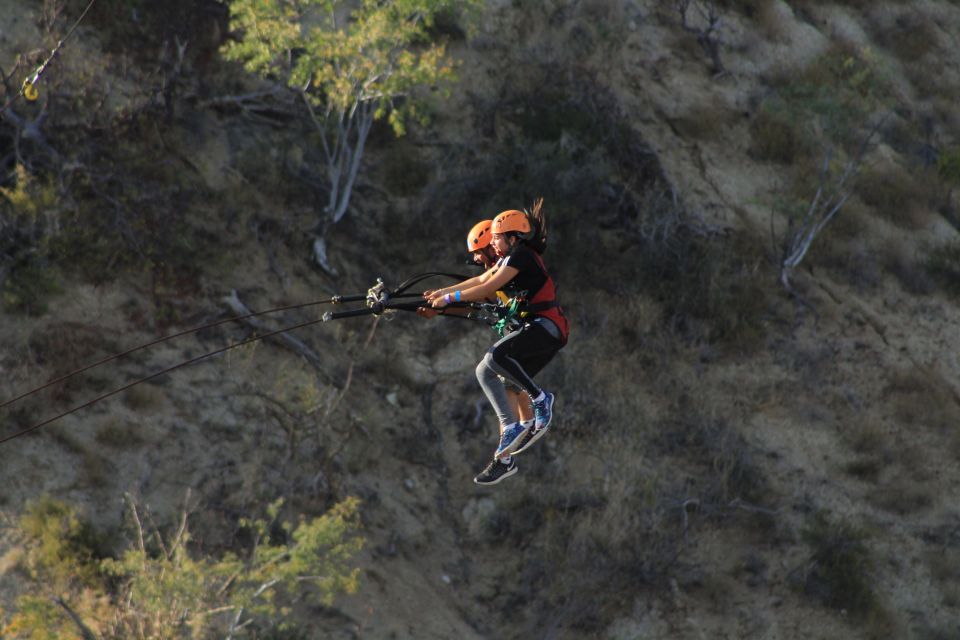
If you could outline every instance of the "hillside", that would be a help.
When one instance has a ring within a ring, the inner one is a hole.
[[[45,495],[75,506],[98,537],[98,551],[113,556],[136,539],[125,494],[134,497],[162,531],[174,531],[187,502],[193,553],[213,556],[246,543],[240,522],[284,497],[283,517],[318,516],[348,496],[357,496],[365,546],[357,558],[361,589],[323,605],[306,590],[295,602],[291,638],[952,638],[960,636],[960,375],[959,218],[951,160],[960,157],[960,6],[950,2],[727,0],[709,2],[544,2],[486,2],[474,31],[440,23],[460,75],[448,99],[436,99],[430,122],[397,139],[382,123],[374,128],[350,213],[325,231],[333,275],[312,262],[308,242],[319,216],[321,159],[296,101],[276,98],[251,106],[235,99],[264,87],[216,53],[226,34],[226,10],[217,2],[174,2],[121,21],[117,2],[98,7],[56,58],[41,102],[14,108],[44,134],[30,138],[13,118],[0,119],[4,193],[14,193],[18,163],[29,165],[36,223],[16,221],[10,194],[2,203],[2,399],[113,353],[230,315],[230,292],[256,310],[354,293],[426,271],[465,272],[462,237],[475,221],[544,196],[551,234],[547,259],[574,327],[569,344],[539,378],[558,395],[555,431],[519,460],[519,475],[487,489],[471,482],[495,445],[495,424],[473,372],[494,334],[470,323],[400,314],[315,324],[293,334],[320,358],[313,363],[274,339],[253,343],[144,383],[0,447],[5,489],[0,500],[0,613],[9,615],[32,585],[16,523],[31,502]],[[118,360],[3,410],[6,435],[150,373],[254,335],[238,323],[218,326]],[[72,7],[46,33],[40,3],[10,0],[0,22],[0,66],[6,78],[21,53],[36,63],[80,12]],[[816,237],[785,289],[780,280],[784,241],[799,227],[819,185],[828,191],[851,159],[858,175],[839,190],[850,197]],[[272,329],[317,319],[326,307],[288,311],[263,320]],[[833,161],[826,179],[817,178],[828,149]]]

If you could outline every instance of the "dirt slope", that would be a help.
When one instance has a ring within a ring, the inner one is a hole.
[[[305,605],[303,616],[315,637],[372,638],[950,638],[960,634],[959,514],[960,304],[942,288],[911,291],[884,255],[915,257],[958,234],[939,212],[926,207],[907,230],[860,203],[830,248],[812,252],[796,280],[806,305],[777,289],[775,264],[758,262],[770,300],[762,335],[745,347],[675,340],[657,315],[664,305],[635,282],[643,276],[629,227],[615,228],[583,252],[606,262],[567,267],[564,294],[575,311],[575,339],[543,376],[559,393],[557,432],[521,461],[522,474],[491,491],[470,481],[485,462],[495,435],[472,372],[491,335],[471,326],[407,318],[315,327],[302,336],[331,366],[323,373],[273,343],[245,349],[178,372],[0,449],[6,527],[30,498],[47,493],[79,505],[93,524],[123,540],[123,491],[139,496],[160,519],[173,519],[189,487],[196,499],[195,538],[214,546],[230,541],[233,519],[285,494],[302,513],[321,513],[333,496],[358,495],[365,505],[364,587],[331,608]],[[720,74],[715,74],[693,35],[682,30],[672,2],[489,3],[478,34],[456,46],[463,80],[429,129],[370,150],[371,181],[389,174],[396,157],[428,165],[426,185],[409,195],[379,199],[371,187],[330,240],[342,275],[338,280],[307,267],[300,247],[280,239],[276,253],[244,224],[223,233],[224,264],[206,270],[201,295],[190,302],[194,324],[223,312],[222,296],[239,287],[248,304],[261,306],[365,289],[377,275],[394,277],[452,262],[463,229],[488,210],[455,211],[436,234],[422,234],[423,206],[452,191],[462,158],[503,155],[528,124],[514,97],[520,80],[549,96],[538,69],[566,69],[574,83],[591,77],[651,151],[689,214],[724,232],[746,231],[768,243],[772,203],[789,182],[783,165],[756,158],[750,131],[775,77],[814,61],[838,43],[874,51],[894,89],[901,118],[927,120],[940,149],[956,144],[958,82],[960,9],[950,2],[824,3],[771,1],[720,3]],[[76,362],[150,339],[155,334],[137,319],[153,312],[145,279],[131,277],[97,286],[73,282],[39,320],[0,314],[4,398],[51,377],[52,365],[37,354],[67,347]],[[880,605],[866,617],[826,606],[803,575],[812,565],[805,534],[820,511],[865,530],[873,565],[866,574]],[[235,179],[245,151],[231,123],[205,114],[174,124],[167,138],[194,162],[214,202],[259,184]],[[74,387],[58,407],[247,334],[237,328],[176,342]],[[592,156],[586,126],[561,123],[561,133],[535,143],[600,176],[591,189],[630,180]],[[35,40],[25,10],[0,17],[0,57],[6,60]],[[570,247],[604,211],[561,212],[555,246]],[[311,214],[289,216],[262,193],[260,211],[236,214],[305,231]],[[915,160],[884,138],[865,165],[889,161],[913,168]],[[378,237],[387,230],[429,247],[431,253],[403,252]],[[642,554],[672,538],[680,553],[663,567]],[[6,607],[18,588],[12,567],[0,561],[0,594]],[[296,407],[301,422],[284,422],[256,394]],[[493,186],[472,201],[496,210],[513,206]],[[922,82],[909,52],[921,50],[938,79]],[[593,270],[624,275],[618,283],[593,284]],[[927,50],[903,35],[920,30],[934,44]],[[732,477],[731,470],[761,477],[755,484]],[[47,415],[43,404],[17,420]],[[579,185],[574,171],[555,179]],[[615,553],[592,539],[621,544]]]

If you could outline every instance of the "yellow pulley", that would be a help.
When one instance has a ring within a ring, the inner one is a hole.
[[[22,93],[25,99],[31,102],[36,101],[39,95],[39,92],[35,84],[31,81],[31,77],[24,80],[22,88]]]

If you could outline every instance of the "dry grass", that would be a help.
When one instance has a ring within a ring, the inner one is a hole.
[[[680,116],[674,124],[679,132],[688,138],[696,140],[714,140],[729,135],[730,129],[738,123],[742,117],[741,113],[722,104],[701,104],[695,105]]]
[[[884,428],[876,422],[866,418],[850,423],[850,427],[843,433],[844,440],[857,455],[855,459],[844,466],[844,472],[866,481],[875,482],[883,471],[888,467],[891,461],[891,456],[889,444],[890,437]]]
[[[927,560],[930,570],[931,576],[941,591],[944,605],[951,608],[960,608],[960,550],[954,549],[941,549],[927,553]]]
[[[66,426],[48,430],[54,441],[76,457],[77,461],[76,467],[79,471],[78,482],[82,487],[93,488],[106,485],[115,468],[108,458],[96,450],[84,439],[84,435],[76,433]]]
[[[846,434],[846,438],[849,442],[852,449],[858,453],[863,454],[869,454],[881,452],[885,449],[888,440],[888,436],[885,430],[882,426],[871,420],[865,419],[861,421],[853,424],[851,429]]]
[[[904,291],[914,295],[929,295],[936,290],[937,284],[933,276],[929,273],[924,264],[913,255],[904,255],[902,244],[898,239],[892,239],[887,244],[882,253],[882,259],[885,269],[896,277]]]
[[[930,507],[934,502],[932,493],[933,489],[918,483],[909,482],[901,479],[886,486],[876,488],[868,494],[868,499],[871,504],[886,511],[900,515],[908,515]]]
[[[75,322],[58,322],[39,328],[30,336],[29,345],[37,363],[47,368],[50,379],[62,376],[90,364],[116,349],[113,341],[104,337],[102,328]],[[51,393],[57,401],[69,399],[71,391],[90,387],[93,374],[84,374],[70,379],[52,387]]]
[[[123,395],[123,401],[126,406],[135,411],[150,411],[155,410],[163,406],[166,397],[163,391],[155,386],[147,384],[142,384],[131,387]]]
[[[939,49],[939,30],[933,19],[919,11],[913,10],[900,13],[892,24],[877,34],[877,41],[884,47],[890,50],[902,61],[910,63],[920,60],[929,54]]]
[[[865,529],[845,521],[833,519],[821,511],[809,520],[803,531],[803,539],[811,548],[812,559],[803,575],[797,576],[800,585],[806,594],[833,608],[845,610],[863,619],[881,609],[873,585],[875,560],[868,544],[868,535]]]
[[[116,416],[110,416],[106,421],[97,431],[94,437],[97,443],[121,449],[131,447],[143,443],[144,439],[140,432],[141,426],[127,423]]]
[[[750,126],[751,144],[750,151],[757,159],[788,165],[792,165],[808,157],[812,152],[808,137],[801,128],[802,124],[785,112],[762,108],[753,119]]]
[[[960,296],[960,242],[950,242],[930,249],[924,262],[926,272],[946,290],[953,295]]]
[[[391,194],[402,196],[408,196],[417,195],[431,180],[431,165],[423,159],[417,148],[405,141],[401,140],[390,143],[382,157],[379,169],[381,182]]]
[[[719,9],[736,11],[750,18],[754,18],[762,14],[773,2],[773,0],[718,0],[716,3]]]
[[[883,395],[887,400],[887,409],[895,419],[903,425],[909,427],[922,426],[941,433],[952,432],[960,422],[960,407],[949,385],[934,372],[916,368],[896,370],[888,380]]]
[[[906,230],[914,230],[924,227],[932,221],[931,203],[931,194],[936,191],[935,186],[938,181],[935,174],[931,171],[916,170],[894,165],[886,165],[865,170],[858,179],[856,190],[861,200],[881,216],[897,226]]]
[[[775,2],[771,1],[760,2],[754,15],[754,19],[767,39],[777,42],[785,41],[790,29],[790,25],[786,22],[793,19],[793,14],[790,12],[785,12],[781,11]]]

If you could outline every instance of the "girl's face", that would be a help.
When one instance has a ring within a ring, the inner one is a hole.
[[[505,234],[496,234],[496,233],[491,236],[491,244],[499,257],[507,254],[511,246],[511,238]]]

